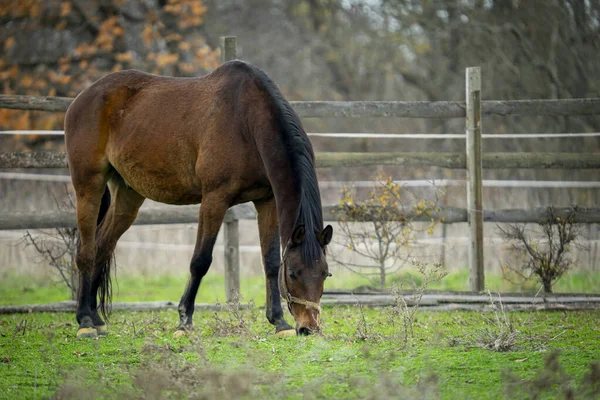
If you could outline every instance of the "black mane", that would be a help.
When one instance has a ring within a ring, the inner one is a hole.
[[[299,118],[289,103],[283,96],[273,81],[260,69],[250,64],[238,61],[234,61],[230,63],[242,64],[244,69],[248,70],[254,77],[258,79],[264,89],[270,96],[274,103],[274,110],[277,121],[281,128],[283,138],[293,171],[294,181],[297,190],[300,194],[298,209],[293,231],[299,226],[304,226],[306,234],[301,250],[301,256],[306,267],[312,267],[321,254],[321,247],[316,235],[323,230],[323,221],[321,200],[316,173],[314,155],[311,143],[303,128]]]

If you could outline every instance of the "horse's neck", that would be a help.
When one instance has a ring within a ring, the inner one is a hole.
[[[280,237],[282,246],[286,246],[292,234],[298,213],[301,196],[299,190],[300,186],[297,182],[298,176],[294,176],[294,172],[291,167],[289,158],[282,149],[279,142],[268,140],[262,141],[257,137],[257,145],[275,198]]]
[[[255,142],[273,191],[276,202],[280,236],[282,246],[286,246],[293,233],[301,205],[303,189],[310,194],[309,198],[316,197],[320,203],[319,195],[314,196],[314,192],[319,190],[310,185],[317,185],[316,176],[312,177],[311,171],[302,170],[307,168],[314,167],[312,160],[307,162],[306,157],[313,158],[312,150],[296,143],[293,149],[289,150],[289,144],[280,134],[271,134],[264,130],[259,134],[255,136]],[[309,210],[306,217],[310,218],[310,207],[303,211]],[[289,152],[302,152],[293,155]],[[299,163],[294,167],[293,162]],[[322,225],[322,223],[314,225]]]
[[[278,181],[272,182],[273,189],[275,196],[281,242],[282,246],[286,246],[292,235],[298,213],[300,202],[300,193],[297,193],[297,189],[293,183],[293,181],[287,180]],[[289,177],[292,179],[295,177]]]

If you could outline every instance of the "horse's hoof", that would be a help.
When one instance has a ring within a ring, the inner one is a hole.
[[[98,337],[98,333],[96,329],[96,328],[91,327],[93,328],[80,328],[77,333],[77,338],[96,338]]]
[[[177,339],[177,338],[181,338],[187,336],[188,332],[188,331],[178,329],[173,333],[173,337]]]
[[[289,330],[284,330],[277,332],[276,331],[276,336],[296,336],[296,332],[295,329],[287,329]]]
[[[108,334],[107,327],[106,325],[98,325],[100,326],[95,326],[95,328],[97,332],[97,334],[101,336],[105,336]]]

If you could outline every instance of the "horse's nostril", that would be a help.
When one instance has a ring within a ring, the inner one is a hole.
[[[301,328],[299,328],[298,333],[300,335],[309,335],[311,332],[309,328],[303,327]]]

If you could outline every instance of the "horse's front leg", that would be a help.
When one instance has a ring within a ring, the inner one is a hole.
[[[177,337],[185,335],[185,332],[193,329],[193,324],[192,319],[194,311],[195,299],[202,279],[208,271],[212,262],[212,255],[215,242],[226,212],[229,207],[229,203],[223,201],[224,196],[219,194],[206,195],[202,202],[200,210],[197,238],[193,256],[190,265],[190,276],[183,295],[178,307],[180,322],[178,327],[174,334]]]
[[[266,316],[268,320],[276,329],[276,333],[287,334],[295,334],[294,328],[285,321],[281,305],[280,294],[278,283],[278,277],[280,265],[280,239],[278,231],[278,222],[274,198],[268,200],[254,203],[257,210],[260,239],[264,267],[266,279]]]

